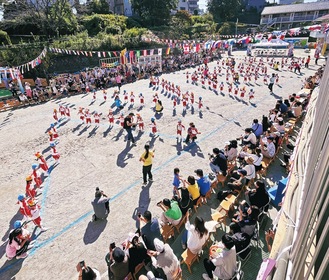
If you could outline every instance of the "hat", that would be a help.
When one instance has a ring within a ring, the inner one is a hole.
[[[30,175],[26,177],[26,181],[32,181],[32,177]]]
[[[272,136],[270,136],[266,139],[273,141],[274,139],[274,137]]]
[[[53,124],[50,124],[51,129],[52,128],[56,125],[52,123]]]
[[[283,118],[282,117],[278,117],[277,120],[279,121],[283,121]]]
[[[35,206],[36,205],[35,201],[31,199],[31,200],[28,201],[28,205],[31,206]]]
[[[155,118],[152,117],[151,120],[152,122],[155,121]]]
[[[113,250],[112,255],[113,259],[118,263],[119,263],[123,262],[125,258],[125,254],[123,250],[121,248],[117,247]]]
[[[50,147],[55,147],[56,146],[55,143],[51,142],[53,143],[50,143]]]
[[[32,169],[34,170],[38,168],[39,166],[40,165],[35,163],[33,164],[32,165]]]
[[[21,201],[25,198],[25,195],[23,194],[19,194],[18,196],[18,200]]]
[[[164,247],[164,243],[160,240],[157,238],[155,238],[154,241],[154,246],[157,252],[161,253],[162,251],[163,253]]]
[[[230,141],[226,141],[225,144],[226,145],[230,145],[232,143]]]
[[[202,176],[203,176],[203,170],[199,169],[198,169],[194,171],[197,175]]]
[[[14,229],[17,229],[21,227],[22,226],[22,222],[20,220],[16,220],[14,223]]]
[[[139,236],[135,233],[130,232],[128,236],[128,240],[131,244],[134,238],[138,238]]]
[[[247,171],[243,169],[238,169],[237,172],[238,172],[245,176],[247,175]]]
[[[39,152],[38,152],[34,155],[38,158],[42,157],[42,154]]]

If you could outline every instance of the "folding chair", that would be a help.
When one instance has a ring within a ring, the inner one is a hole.
[[[185,263],[187,266],[189,272],[192,273],[191,268],[192,264],[196,261],[200,262],[199,261],[199,257],[198,254],[194,254],[188,249],[187,249],[181,254],[182,259],[181,263]]]
[[[177,233],[180,233],[180,229],[182,226],[183,224],[184,226],[187,220],[187,212],[183,218],[182,216],[182,218],[179,223],[180,224],[174,225],[173,224],[174,228],[179,232]]]
[[[160,230],[161,232],[161,234],[163,238],[164,242],[166,242],[169,238],[174,237],[174,227],[171,225],[166,224],[162,226]]]
[[[246,262],[250,258],[251,254],[251,247],[250,243],[247,247],[242,250],[238,252],[237,253],[238,258],[241,262],[242,261]]]
[[[230,280],[242,280],[244,276],[244,272],[241,269],[241,261],[237,261],[237,269],[234,275]]]

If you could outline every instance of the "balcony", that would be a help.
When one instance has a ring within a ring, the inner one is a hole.
[[[268,18],[263,18],[261,19],[260,24],[271,24],[275,19],[276,23],[282,23],[297,22],[314,21],[317,17],[313,15],[309,15],[299,16],[297,15],[292,18],[290,16],[280,17],[276,17],[272,19]]]

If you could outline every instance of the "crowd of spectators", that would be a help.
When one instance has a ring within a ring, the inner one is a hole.
[[[259,228],[258,224],[262,216],[268,211],[270,199],[267,190],[266,182],[260,172],[265,167],[261,164],[265,158],[273,159],[283,142],[284,137],[290,132],[289,121],[292,117],[296,121],[305,113],[312,91],[308,94],[291,95],[288,100],[279,100],[262,120],[254,119],[243,135],[225,143],[223,148],[215,147],[209,157],[209,167],[205,166],[194,171],[195,175],[191,174],[185,178],[181,176],[179,167],[174,169],[173,178],[173,193],[156,204],[163,210],[160,219],[154,218],[149,210],[138,214],[140,226],[135,233],[130,233],[123,243],[118,246],[110,246],[110,250],[106,257],[109,268],[109,279],[122,280],[128,275],[134,275],[137,270],[141,271],[138,279],[180,279],[181,273],[179,258],[170,246],[163,238],[163,231],[184,225],[185,229],[181,237],[182,250],[188,250],[193,254],[201,256],[211,234],[216,231],[218,220],[205,221],[197,212],[193,220],[193,225],[190,221],[192,210],[203,204],[206,205],[213,188],[217,188],[219,175],[226,177],[227,181],[216,197],[222,201],[230,194],[234,194],[237,198],[233,212],[225,218],[230,219],[229,233],[224,233],[219,241],[215,241],[210,247],[208,256],[203,259],[205,273],[201,276],[207,280],[217,277],[221,279],[231,279],[238,272],[237,257],[243,261],[251,252],[251,241],[259,239]],[[272,240],[275,233],[271,228],[266,234],[266,241]],[[297,115],[294,106],[301,106],[301,113]],[[321,75],[321,68],[316,75]],[[145,270],[140,270],[141,265]],[[208,168],[208,172],[203,171]],[[271,248],[270,243],[267,248]]]

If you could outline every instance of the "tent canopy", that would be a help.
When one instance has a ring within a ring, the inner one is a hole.
[[[278,39],[273,39],[269,41],[265,39],[266,40],[262,40],[258,43],[253,44],[253,47],[286,47],[290,44],[282,40]]]

